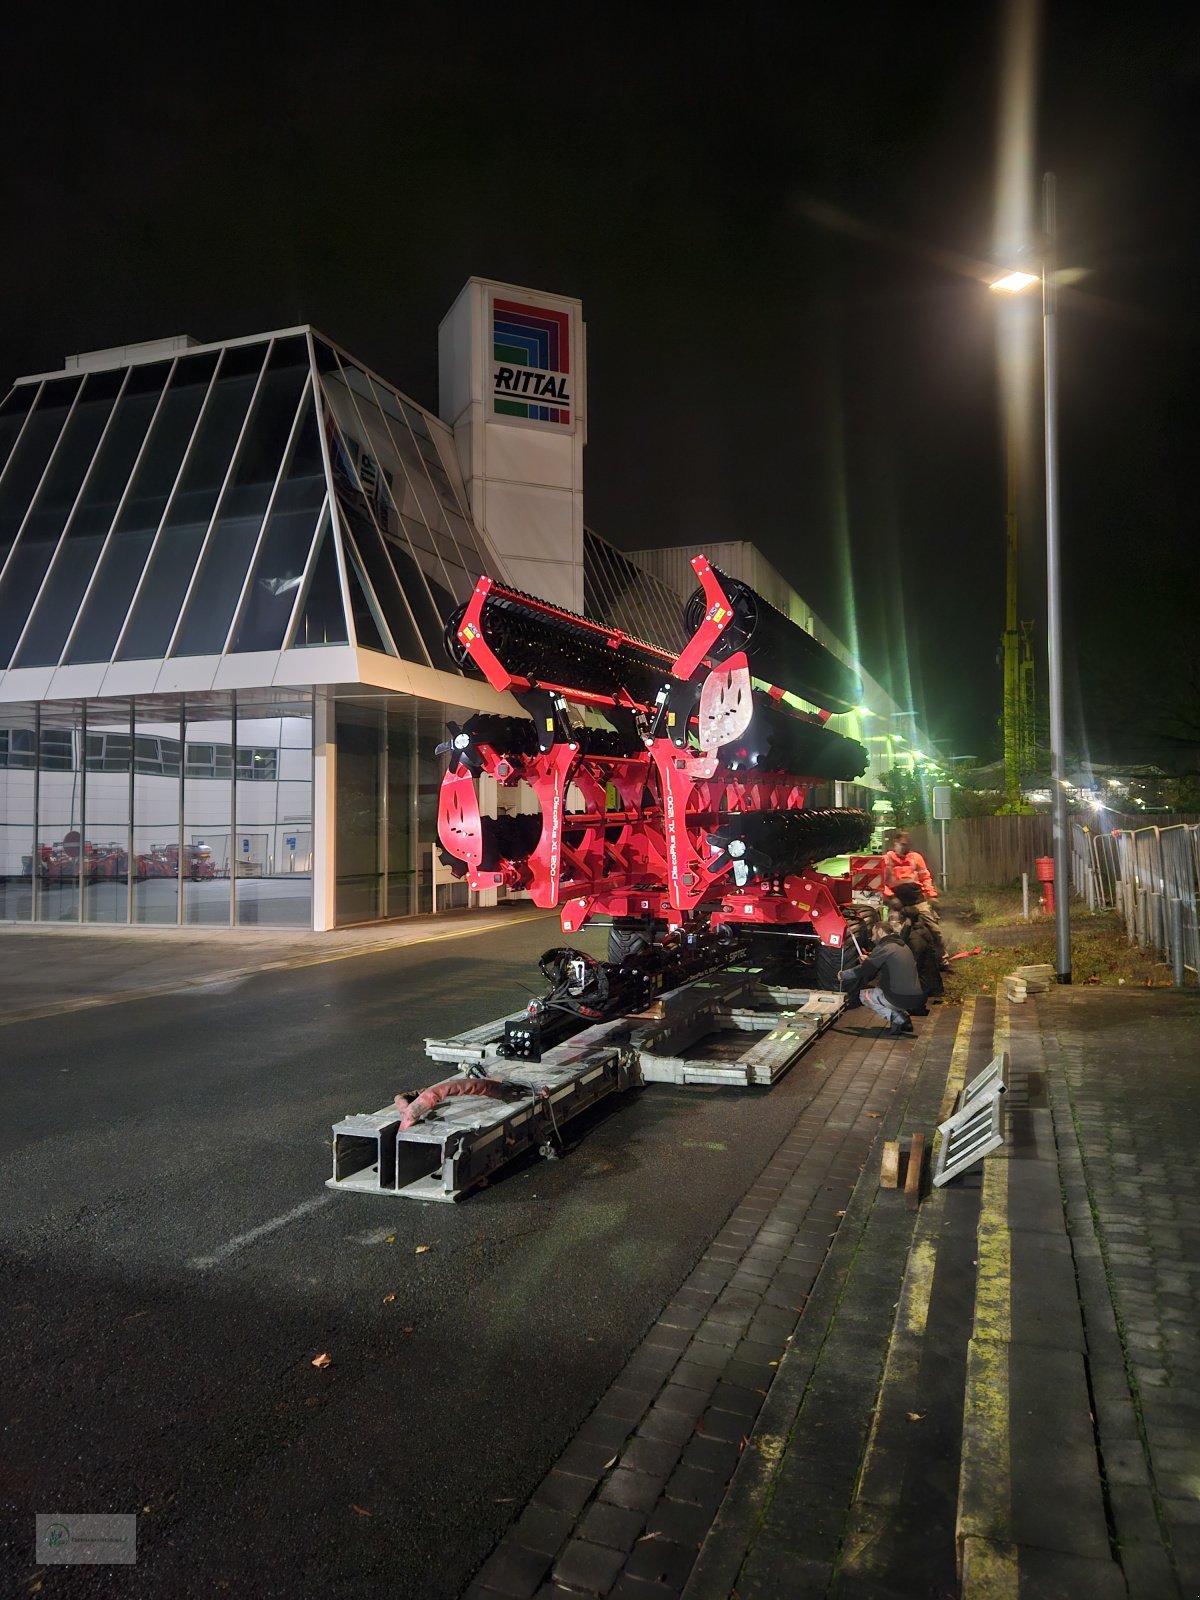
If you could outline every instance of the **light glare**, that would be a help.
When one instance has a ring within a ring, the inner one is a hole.
[[[993,291],[1010,294],[1016,294],[1022,292],[1039,281],[1037,275],[1021,271],[1012,271],[994,280],[988,286]]]

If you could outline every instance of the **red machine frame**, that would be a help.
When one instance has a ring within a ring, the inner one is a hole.
[[[678,657],[482,577],[455,629],[456,640],[494,689],[512,692],[532,717],[539,747],[534,754],[498,748],[485,737],[461,741],[441,787],[438,829],[443,848],[464,864],[466,880],[474,891],[503,887],[527,891],[538,907],[561,907],[563,931],[576,932],[594,918],[649,920],[676,930],[703,924],[812,931],[823,945],[838,950],[846,936],[843,909],[856,893],[876,886],[878,857],[852,857],[848,875],[830,877],[806,862],[801,870],[755,871],[741,864],[719,838],[741,814],[804,811],[818,778],[786,772],[743,769],[720,758],[732,727],[730,705],[752,705],[752,668],[743,650],[715,665],[711,653],[734,616],[734,606],[706,557],[692,560],[706,600],[704,619]],[[571,636],[606,651],[636,650],[640,668],[662,666],[662,687],[653,702],[618,686],[610,694],[517,674],[507,668],[488,642],[483,612],[493,597],[518,607],[531,616],[569,625]],[[482,772],[507,789],[526,782],[537,800],[542,820],[540,837],[530,852],[483,865],[488,852],[475,779]],[[616,710],[638,728],[643,749],[608,755],[588,752],[586,731],[571,725],[566,703]],[[783,689],[767,684],[768,699],[796,721],[824,725],[830,711],[807,715],[782,707]],[[567,810],[572,790],[583,809]]]

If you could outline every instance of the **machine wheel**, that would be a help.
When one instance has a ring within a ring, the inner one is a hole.
[[[807,970],[814,988],[824,990],[841,991],[844,987],[839,981],[839,973],[843,964],[842,952],[820,945],[817,949],[816,957]]]
[[[608,936],[607,955],[608,962],[618,965],[629,956],[636,954],[647,948],[651,941],[640,928],[622,928],[615,925],[610,928]]]

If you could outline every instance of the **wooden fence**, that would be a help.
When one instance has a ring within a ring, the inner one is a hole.
[[[1052,820],[1048,814],[1040,815],[1007,815],[953,820],[946,824],[947,873],[950,890],[1010,884],[1027,871],[1032,885],[1036,880],[1035,858],[1052,855]],[[914,847],[924,855],[939,887],[942,881],[941,824],[910,827],[909,831]],[[1128,817],[1105,811],[1100,827],[1105,833],[1115,828],[1144,828],[1151,825],[1165,826],[1197,820],[1193,815],[1157,814]]]
[[[1027,871],[1032,882],[1036,880],[1035,858],[1052,854],[1052,821],[1049,815],[1006,815],[953,820],[945,825],[947,853],[946,872],[950,892],[962,889],[1011,883]],[[914,846],[924,855],[938,884],[942,884],[941,824],[908,829]]]

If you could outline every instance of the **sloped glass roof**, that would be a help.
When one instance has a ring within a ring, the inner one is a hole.
[[[605,625],[612,626],[662,648],[682,652],[687,636],[683,621],[683,603],[679,595],[663,581],[627,557],[592,530],[584,527],[584,609],[588,617]]]
[[[310,330],[300,329],[124,366],[51,376],[18,384],[0,405],[0,669],[207,657],[347,643],[450,671],[441,643],[446,619],[489,564],[472,526],[450,430]]]

